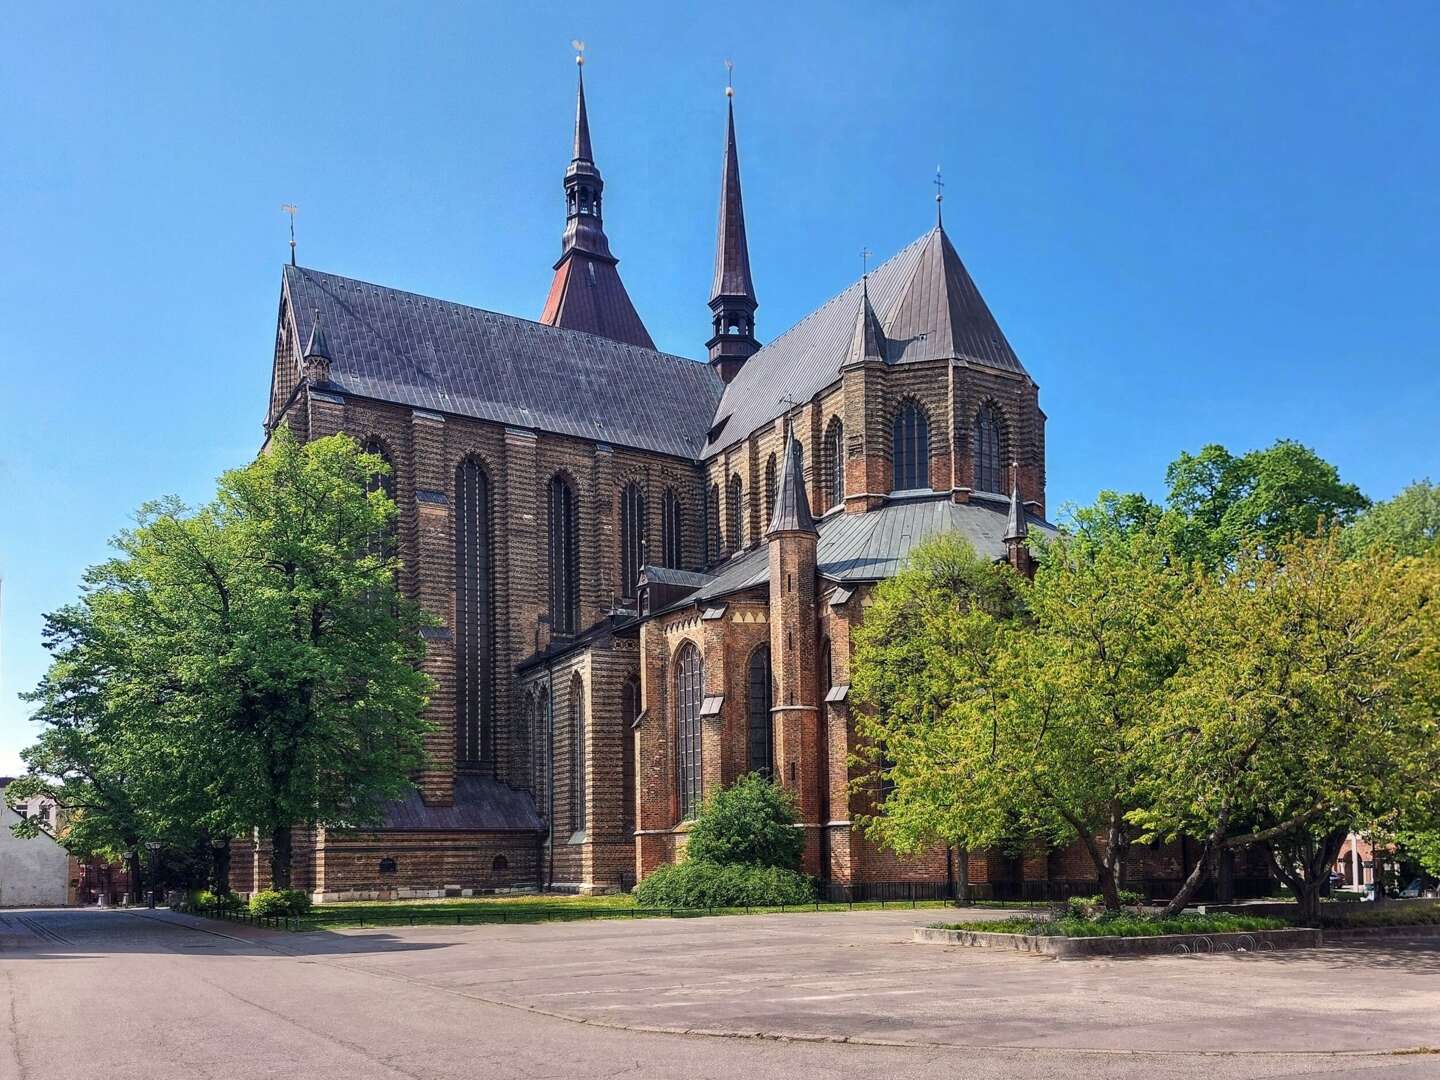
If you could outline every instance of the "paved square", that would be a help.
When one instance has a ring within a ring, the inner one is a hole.
[[[935,910],[392,929],[297,935],[247,929],[160,912],[32,911],[0,915],[0,1076],[20,1080],[89,1080],[102,1060],[108,1077],[406,1077],[413,1078],[599,1076],[685,1077],[1059,1077],[1114,1078],[1331,1076],[1438,1077],[1440,1054],[1393,1054],[1399,1049],[1440,1046],[1440,939],[1269,954],[1065,962],[911,943],[912,928],[937,919]]]

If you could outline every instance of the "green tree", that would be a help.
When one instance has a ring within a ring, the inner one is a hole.
[[[1344,524],[1370,504],[1357,486],[1342,482],[1336,467],[1294,440],[1280,440],[1270,447],[1236,456],[1219,444],[1208,444],[1195,454],[1184,452],[1166,469],[1167,507],[1173,514],[1174,543],[1182,555],[1214,568],[1233,558],[1246,541],[1272,548],[1295,536],[1312,536],[1328,524]]]
[[[1344,540],[1347,551],[1362,551],[1378,547],[1384,547],[1403,555],[1417,556],[1433,549],[1440,540],[1440,487],[1423,479],[1407,487],[1391,499],[1376,504],[1356,518],[1345,531]]]
[[[913,853],[942,843],[957,850],[961,888],[968,882],[968,852],[1008,841],[1014,830],[995,771],[987,766],[992,728],[974,720],[993,699],[995,662],[1022,611],[1022,581],[1011,569],[980,557],[961,537],[943,534],[916,548],[902,572],[879,585],[855,635],[856,661],[852,670],[852,692],[862,742],[856,756],[855,799],[873,809],[855,814],[862,828],[898,852]]]
[[[1162,703],[1143,758],[1150,764],[1138,806],[1130,816],[1153,838],[1199,837],[1203,855],[1168,913],[1181,909],[1221,851],[1263,844],[1279,877],[1294,888],[1306,919],[1315,919],[1322,887],[1348,830],[1395,819],[1416,796],[1432,788],[1440,758],[1435,715],[1416,691],[1427,631],[1423,617],[1429,589],[1412,567],[1388,553],[1345,559],[1338,530],[1319,537],[1242,550],[1223,575],[1196,574],[1177,607],[1176,623],[1186,657]]]
[[[394,588],[394,553],[382,541],[395,516],[394,504],[368,481],[387,466],[343,435],[301,445],[282,427],[258,461],[222,476],[216,501],[194,513],[170,501],[144,508],[137,527],[116,539],[117,557],[90,572],[79,610],[52,618],[56,658],[36,697],[46,731],[31,770],[61,785],[78,777],[89,785],[87,814],[99,815],[103,781],[120,776],[128,802],[143,815],[147,838],[182,827],[219,837],[256,827],[273,839],[272,874],[278,887],[290,884],[290,830],[298,826],[356,826],[377,822],[384,802],[402,795],[423,759],[424,707],[430,680],[419,671],[421,612]],[[83,741],[56,744],[69,714]]]
[[[798,828],[793,794],[756,773],[750,773],[706,799],[689,832],[686,847],[687,859],[719,865],[742,864],[800,870],[805,837]]]
[[[1143,532],[1094,540],[1082,536],[1050,545],[1031,585],[1004,569],[971,559],[950,576],[926,571],[919,552],[913,569],[880,586],[858,637],[852,692],[863,707],[858,726],[874,747],[880,778],[893,787],[866,828],[902,851],[939,838],[981,848],[1013,835],[1017,825],[1026,835],[1053,843],[1079,840],[1095,866],[1107,907],[1118,910],[1121,866],[1138,829],[1130,819],[1143,780],[1145,731],[1181,658],[1172,618],[1185,579],[1167,545]],[[1004,601],[977,602],[977,594]]]

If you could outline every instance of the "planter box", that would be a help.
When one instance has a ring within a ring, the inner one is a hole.
[[[1311,929],[1287,929],[1207,934],[1182,934],[1133,937],[1074,937],[1008,934],[979,931],[920,928],[914,932],[914,940],[922,943],[979,947],[1052,956],[1058,958],[1079,958],[1100,956],[1182,955],[1242,951],[1254,952],[1316,947],[1322,943],[1321,931]]]

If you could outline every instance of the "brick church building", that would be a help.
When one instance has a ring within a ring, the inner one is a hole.
[[[1045,420],[1036,389],[940,223],[791,327],[762,344],[748,252],[732,98],[724,147],[706,363],[659,352],[626,290],[604,225],[604,182],[593,152],[581,69],[572,158],[564,174],[565,224],[560,256],[538,322],[290,265],[282,275],[266,434],[285,424],[304,439],[346,431],[392,465],[387,484],[399,507],[400,586],[439,621],[426,631],[433,731],[416,790],[373,831],[318,831],[295,836],[295,883],[321,897],[403,896],[532,887],[590,890],[624,887],[683,853],[687,825],[704,796],[757,769],[795,792],[806,834],[806,870],[835,886],[946,880],[947,851],[902,860],[870,843],[851,823],[869,799],[852,791],[851,631],[863,618],[873,588],[928,536],[956,530],[988,557],[1024,564],[1026,533],[1052,530],[1045,520]],[[970,860],[976,882],[1094,875],[1060,852]],[[233,855],[234,886],[260,888],[269,866],[262,840]]]

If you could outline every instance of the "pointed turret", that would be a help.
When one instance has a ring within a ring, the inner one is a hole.
[[[319,385],[328,381],[332,357],[326,336],[323,329],[320,311],[314,308],[311,333],[302,358],[303,368],[307,381],[313,385]]]
[[[784,462],[777,483],[776,501],[767,531],[767,538],[780,533],[817,533],[815,522],[811,512],[805,486],[799,444],[794,440],[793,431],[788,436]]]
[[[567,216],[562,242],[562,254],[554,267],[555,275],[539,322],[549,325],[561,326],[652,349],[654,345],[623,285],[604,230],[602,208],[604,182],[594,161],[583,80],[583,56],[577,56],[577,102],[571,161],[564,175]]]
[[[1020,573],[1029,576],[1032,569],[1032,561],[1026,542],[1028,535],[1028,526],[1026,513],[1018,487],[1018,464],[1011,463],[1012,485],[1006,530],[1003,539],[1006,545],[1008,562]]]
[[[868,294],[868,277],[862,280],[862,292],[850,345],[842,367],[875,362],[883,363],[885,358],[885,339],[884,332],[870,302]]]
[[[733,111],[733,89],[727,85],[727,129],[717,230],[716,260],[710,301],[713,335],[707,343],[711,363],[725,382],[729,383],[744,363],[760,346],[754,335],[754,320],[758,304],[750,271]]]

